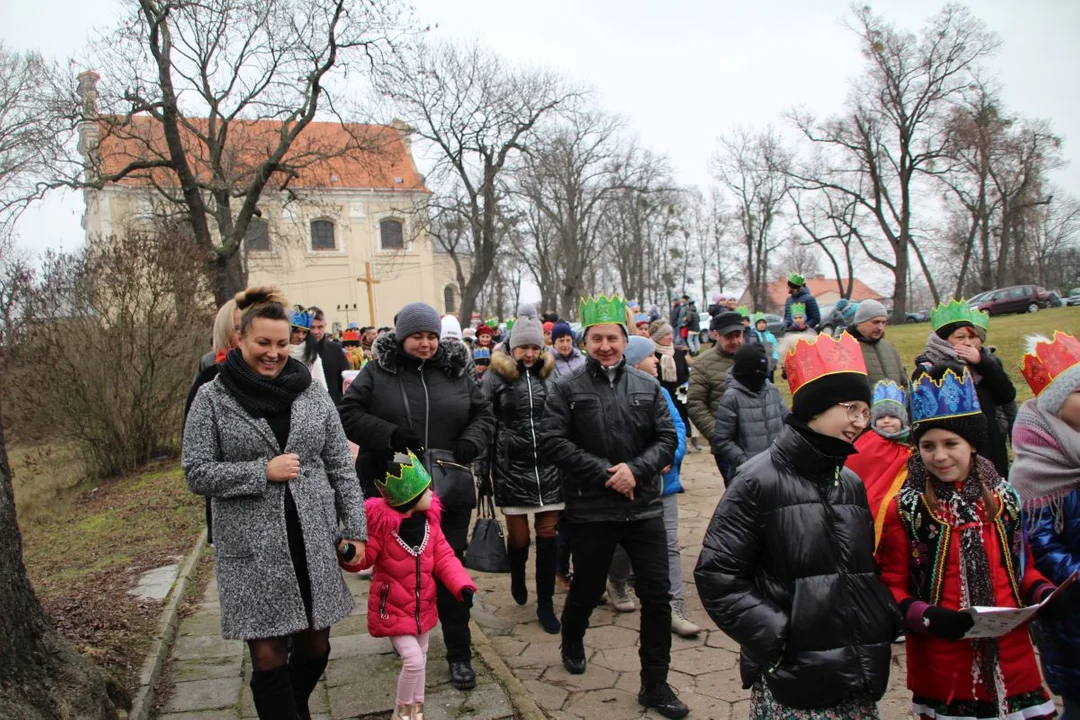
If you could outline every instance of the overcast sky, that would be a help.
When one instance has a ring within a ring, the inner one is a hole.
[[[601,108],[622,115],[644,146],[669,157],[681,183],[707,185],[708,161],[720,133],[736,125],[783,125],[782,112],[798,104],[828,115],[841,109],[848,81],[862,66],[856,38],[842,25],[851,7],[843,0],[775,0],[768,2],[677,0],[546,0],[540,3],[499,0],[416,0],[418,20],[437,25],[436,34],[469,40],[477,38],[497,52],[520,63],[554,67],[596,91]],[[973,0],[967,4],[1003,41],[991,65],[1000,77],[1008,110],[1025,116],[1049,119],[1065,141],[1064,156],[1070,165],[1053,177],[1073,195],[1080,195],[1080,99],[1077,89],[1080,69],[1080,3],[1076,0]],[[114,0],[51,0],[32,2],[0,2],[0,36],[9,48],[38,51],[60,59],[81,50],[92,28],[112,25],[122,4]],[[82,244],[81,195],[68,192],[26,213],[17,228],[20,244],[34,250],[62,246],[67,250]],[[872,3],[876,11],[915,31],[943,5],[931,0],[886,0]]]

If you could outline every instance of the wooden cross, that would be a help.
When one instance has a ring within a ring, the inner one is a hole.
[[[366,286],[369,310],[370,326],[375,328],[376,324],[374,301],[374,285],[382,283],[373,277],[371,262],[365,262],[365,276],[356,278],[358,282],[363,282]]]

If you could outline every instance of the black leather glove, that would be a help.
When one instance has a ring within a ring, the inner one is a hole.
[[[479,451],[473,443],[467,440],[462,440],[455,443],[453,453],[455,461],[466,466],[473,461],[479,455]]]
[[[494,490],[493,481],[490,472],[485,472],[477,474],[477,483],[478,493],[481,498],[488,497],[494,497]]]
[[[928,606],[924,614],[924,625],[928,633],[944,639],[953,641],[962,639],[964,635],[974,624],[974,618],[969,614],[936,606]]]
[[[390,445],[392,449],[398,452],[405,452],[409,450],[417,451],[422,445],[421,439],[410,429],[402,427],[397,427],[393,432],[390,441]]]
[[[466,588],[462,590],[462,594],[461,603],[467,608],[473,608],[474,591],[470,588]]]
[[[1069,597],[1069,593],[1066,591],[1057,594],[1054,598],[1040,609],[1039,614],[1045,616],[1054,621],[1062,621],[1069,617],[1073,611],[1072,599]],[[1056,589],[1048,583],[1046,589],[1040,593],[1040,601]]]

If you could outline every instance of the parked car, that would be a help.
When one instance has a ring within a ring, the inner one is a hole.
[[[905,313],[905,323],[914,323],[929,322],[929,313],[928,309],[923,311],[910,311]]]
[[[821,319],[818,328],[819,332],[834,336],[842,331],[852,323],[859,303],[855,301],[842,300],[834,304],[827,304],[819,307]]]
[[[1068,295],[1065,300],[1065,304],[1068,306],[1080,306],[1080,288],[1074,288],[1069,291]]]
[[[1065,304],[1063,299],[1057,291],[1049,291],[1049,297],[1048,306],[1056,308],[1057,307],[1061,307]]]
[[[1040,286],[1032,285],[1017,285],[991,290],[986,297],[971,303],[973,307],[993,315],[998,315],[1011,313],[1036,312],[1049,306],[1051,301],[1050,293]]]

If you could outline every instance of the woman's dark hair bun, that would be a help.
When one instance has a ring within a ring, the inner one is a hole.
[[[234,299],[238,307],[242,311],[252,306],[266,304],[279,304],[283,306],[287,306],[287,302],[281,290],[276,287],[270,286],[258,286],[256,287],[250,287],[236,294]]]

